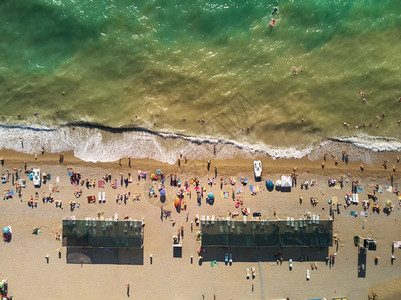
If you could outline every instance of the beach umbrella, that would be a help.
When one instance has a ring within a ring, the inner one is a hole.
[[[387,200],[386,203],[387,206],[391,206],[392,205],[392,201],[391,200]]]
[[[179,206],[180,198],[178,197],[176,198],[174,203],[175,207],[178,207]]]
[[[209,193],[208,196],[209,199],[214,199],[214,194],[213,193]]]
[[[274,183],[270,180],[267,180],[265,181],[266,187],[272,188],[270,187],[274,187]]]
[[[156,172],[157,175],[161,175],[162,172],[161,169],[158,169]]]
[[[10,233],[10,229],[8,226],[3,228],[3,233],[8,234]]]
[[[163,196],[165,195],[166,191],[162,189],[161,191],[160,189],[160,195]]]

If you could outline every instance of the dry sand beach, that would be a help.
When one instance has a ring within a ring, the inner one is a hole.
[[[214,161],[212,154],[210,172],[206,168],[206,161],[182,161],[180,167],[149,160],[131,160],[131,168],[128,167],[128,159],[111,163],[89,163],[78,160],[70,153],[65,153],[64,163],[60,164],[58,154],[39,154],[36,161],[33,156],[2,150],[0,156],[4,156],[4,165],[0,167],[1,173],[21,169],[21,177],[27,180],[27,187],[22,189],[22,196],[0,201],[0,227],[11,225],[13,233],[11,242],[0,245],[1,260],[0,279],[8,278],[10,295],[17,299],[128,299],[126,284],[129,283],[129,299],[263,299],[298,299],[344,297],[351,299],[367,299],[370,292],[375,291],[380,299],[399,299],[401,295],[399,284],[401,258],[399,249],[392,251],[391,242],[401,240],[399,197],[386,189],[390,182],[393,164],[400,168],[396,161],[397,153],[383,153],[382,157],[389,160],[386,171],[380,163],[381,156],[374,165],[364,165],[364,170],[360,171],[360,162],[351,161],[347,166],[341,159],[336,167],[332,158],[328,157],[323,170],[321,164],[323,157],[314,161],[307,159],[273,160],[264,156],[262,160],[264,170],[262,182],[255,183],[253,177],[252,158]],[[202,263],[198,263],[196,234],[201,228],[194,225],[192,233],[190,228],[195,215],[228,217],[228,211],[238,211],[240,215],[234,219],[242,220],[241,207],[236,208],[231,196],[233,187],[228,182],[220,191],[220,175],[228,180],[230,176],[247,177],[251,180],[238,196],[243,200],[243,207],[249,208],[251,212],[247,219],[252,220],[252,212],[260,212],[263,219],[302,218],[307,211],[320,216],[320,220],[329,218],[330,206],[327,201],[337,196],[340,210],[334,213],[334,236],[339,239],[328,250],[295,248],[228,249],[233,255],[232,266],[224,264],[225,248],[206,249]],[[81,265],[74,253],[67,262],[67,250],[55,237],[56,232],[62,232],[62,218],[74,216],[78,218],[97,217],[98,212],[104,212],[104,217],[111,218],[117,213],[121,221],[127,215],[133,219],[145,221],[143,251],[122,252],[120,257],[112,256],[111,252],[99,251]],[[177,187],[170,187],[169,175],[177,174],[182,183],[196,176],[201,180],[200,185],[217,197],[212,206],[203,201],[199,207],[191,185],[192,196],[190,200],[186,193],[187,209],[177,214],[173,202]],[[131,171],[134,180],[126,187],[112,188],[110,181],[102,188],[82,188],[82,195],[78,200],[74,195],[75,187],[70,183],[68,174],[71,170],[78,172],[85,178],[101,180],[106,173],[120,181],[120,172],[125,176]],[[152,182],[148,179],[137,181],[137,170],[145,170],[149,174],[161,168],[166,177],[167,199],[162,208],[172,211],[171,218],[161,220],[161,204],[159,198],[149,198],[147,193]],[[377,251],[367,251],[366,276],[358,279],[358,250],[353,241],[354,235],[367,236],[377,241]],[[392,200],[394,210],[390,215],[373,213],[370,206],[365,217],[360,214],[363,209],[361,204],[377,183],[384,191],[377,194],[379,204],[384,207],[387,200]],[[298,184],[291,192],[266,191],[264,180],[269,179],[275,181],[283,174],[289,174],[297,166]],[[28,169],[37,167],[53,177],[38,190],[24,173],[24,160]],[[365,189],[359,194],[359,204],[344,208],[344,195],[351,192],[351,182],[359,179],[359,186]],[[173,257],[172,235],[177,233],[181,225],[184,232],[182,258]],[[42,203],[42,193],[50,194],[49,185],[59,185],[59,192],[54,192],[54,199],[63,201],[64,209],[57,208],[54,203]],[[86,196],[97,196],[99,191],[106,191],[107,199],[105,204],[88,204]],[[28,207],[27,199],[36,192],[40,195],[37,209]],[[116,205],[115,196],[130,190],[131,196],[125,205],[121,202]],[[344,175],[344,188],[328,187],[328,179],[339,179]],[[216,166],[219,178],[213,188],[207,185],[208,178],[213,178]],[[255,279],[246,279],[246,269],[255,267],[256,271]],[[307,190],[300,188],[301,181],[317,182]],[[258,193],[253,196],[248,189],[250,184],[260,186]],[[69,201],[80,201],[80,207],[71,212]],[[325,257],[335,254],[335,265],[326,264]],[[285,261],[279,265],[273,256],[278,251]],[[11,180],[2,185],[2,190],[13,189]],[[397,169],[394,178],[394,186],[401,185]],[[320,202],[314,208],[309,201],[312,196]],[[34,227],[41,227],[38,235],[31,234]],[[298,258],[309,256],[309,261],[300,262]],[[293,259],[293,271],[289,270],[289,259]],[[310,281],[306,280],[306,269],[310,269]],[[230,196],[222,198],[221,191],[227,191]],[[317,269],[311,271],[311,263],[316,263]],[[133,197],[140,194],[140,201],[133,201]],[[350,216],[351,211],[357,211],[357,217]],[[381,257],[375,265],[375,256]],[[62,249],[60,259],[57,249]]]

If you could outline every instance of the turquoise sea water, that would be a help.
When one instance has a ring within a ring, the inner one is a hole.
[[[0,106],[3,137],[16,136],[9,126],[19,126],[18,134],[27,139],[33,135],[32,128],[49,128],[58,130],[73,125],[95,124],[115,128],[145,128],[155,132],[182,134],[190,137],[227,140],[256,149],[280,149],[288,156],[288,149],[304,149],[333,138],[380,150],[399,150],[401,137],[399,128],[401,85],[401,6],[397,0],[254,1],[123,1],[65,1],[33,0],[28,2],[7,0],[0,3],[1,32],[0,49]],[[86,140],[110,140],[117,148],[120,136],[111,137],[102,131],[95,133],[82,129]],[[133,131],[129,142],[137,144],[144,134]],[[367,103],[363,103],[360,91],[364,92]],[[278,14],[272,15],[274,6],[279,7]],[[291,73],[294,65],[299,74]],[[275,18],[274,28],[268,24]]]

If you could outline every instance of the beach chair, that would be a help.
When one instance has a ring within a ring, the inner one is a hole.
[[[227,265],[229,261],[229,257],[228,253],[225,253],[225,264]]]
[[[289,270],[292,271],[293,267],[292,259],[289,259]]]
[[[233,261],[232,257],[232,253],[230,253],[229,256],[229,263],[231,266]]]
[[[249,268],[246,268],[246,278],[249,279],[250,277],[250,272]]]
[[[102,202],[105,203],[106,203],[106,192],[102,192]]]
[[[243,216],[243,222],[244,224],[248,221],[247,220],[246,216]]]
[[[98,192],[98,199],[99,203],[102,203],[102,196],[101,192]]]
[[[201,217],[201,222],[204,223],[205,221],[205,216],[203,214]]]
[[[294,230],[297,231],[298,231],[299,227],[299,224],[303,221],[294,221]]]
[[[211,224],[214,224],[215,218],[215,217],[213,214],[211,217]]]
[[[306,270],[306,280],[309,281],[310,279],[310,270],[308,270],[310,269]]]
[[[290,225],[290,217],[287,217],[286,222],[287,220],[286,225],[288,228]]]
[[[294,218],[291,218],[291,226],[293,229],[294,225],[295,227]]]

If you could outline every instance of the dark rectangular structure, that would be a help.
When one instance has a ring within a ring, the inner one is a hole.
[[[333,220],[317,220],[301,219],[293,220],[263,221],[234,221],[230,220],[202,221],[202,247],[328,247],[332,246],[333,228]]]
[[[143,228],[141,225],[141,221],[134,220],[130,221],[95,220],[63,220],[63,230],[62,245],[68,247],[108,248],[134,248],[138,249],[143,247]]]

